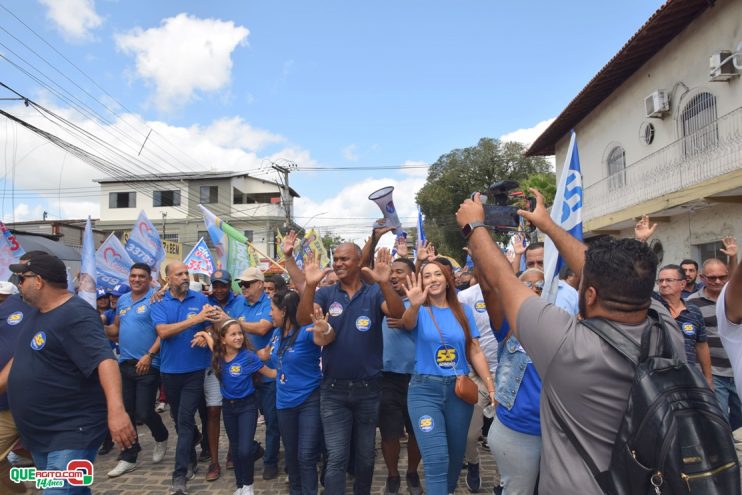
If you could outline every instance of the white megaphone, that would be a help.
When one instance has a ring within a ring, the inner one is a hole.
[[[373,226],[374,228],[383,227],[395,227],[394,234],[397,235],[402,233],[400,220],[393,202],[392,195],[394,188],[393,186],[387,186],[376,191],[370,194],[368,199],[376,202],[382,212],[385,220],[382,222],[377,221]]]

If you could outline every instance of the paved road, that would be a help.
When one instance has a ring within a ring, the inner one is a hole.
[[[115,453],[99,457],[95,464],[95,480],[92,486],[95,495],[163,495],[168,493],[174,459],[174,434],[171,440],[165,459],[161,464],[153,465],[151,459],[153,440],[146,427],[140,425],[141,442],[143,450],[140,454],[140,467],[135,471],[114,479],[108,479],[105,474],[116,465]],[[224,461],[222,460],[222,477],[214,482],[205,482],[204,477],[207,466],[200,464],[198,474],[188,485],[190,494],[194,495],[212,493],[231,495],[235,489],[233,471],[224,471]],[[283,461],[280,465],[281,474],[277,479],[269,481],[262,480],[262,461],[257,461],[256,468],[255,493],[259,495],[276,495],[288,493],[288,478],[283,472]],[[491,493],[497,474],[492,455],[480,446],[482,474],[482,489],[480,493]],[[376,457],[376,465],[372,493],[382,495],[386,477],[386,470],[380,450],[377,444]],[[227,441],[222,427],[222,435],[220,439],[220,457],[225,458]],[[456,494],[469,494],[464,481],[465,469],[463,471]],[[162,414],[170,431],[175,432],[168,413]],[[256,436],[258,440],[264,439],[264,427],[259,424]],[[400,467],[406,466],[406,451],[403,446]],[[347,493],[352,493],[352,484],[349,480]],[[406,493],[404,479],[400,493]],[[423,473],[421,465],[419,472],[422,479]]]

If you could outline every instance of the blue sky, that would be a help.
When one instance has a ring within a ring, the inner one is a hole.
[[[429,164],[452,149],[474,145],[482,137],[506,137],[529,141],[537,136],[536,125],[554,117],[660,5],[661,1],[594,2],[590,1],[454,2],[432,1],[379,2],[237,1],[197,2],[180,1],[0,0],[0,53],[17,63],[29,62],[119,127],[125,124],[144,133],[155,128],[153,142],[180,157],[171,172],[183,163],[194,169],[258,169],[265,159],[294,161],[301,167],[392,167],[407,164]],[[1,119],[0,132],[4,154],[3,219],[34,220],[46,209],[52,218],[97,215],[97,199],[92,188],[72,198],[71,187],[94,188],[90,179],[101,175]],[[331,224],[359,234],[376,214],[374,205],[362,198],[376,188],[390,183],[399,189],[395,199],[406,221],[412,222],[415,192],[424,182],[425,169],[383,170],[344,172],[294,172],[290,180],[303,198],[296,203],[299,224],[316,214],[313,224]],[[0,81],[100,135],[105,130],[1,59]],[[8,13],[12,12],[98,84],[92,83]],[[0,108],[42,125],[42,121],[14,102],[0,101]],[[119,120],[82,90],[128,117]],[[27,44],[65,75],[60,75],[20,44]]]

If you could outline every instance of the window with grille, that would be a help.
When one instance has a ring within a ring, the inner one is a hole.
[[[132,208],[136,207],[136,192],[110,192],[109,195],[109,208]]]
[[[178,190],[159,190],[157,191],[153,191],[153,207],[165,207],[180,206],[181,202],[180,191]]]
[[[683,138],[683,150],[685,155],[689,156],[697,154],[717,145],[718,141],[717,113],[715,96],[707,92],[702,92],[693,97],[686,105],[681,114]]]
[[[611,190],[617,189],[623,187],[625,183],[625,166],[626,168],[625,151],[621,146],[616,146],[611,151],[608,156],[607,160],[609,188]]]
[[[175,242],[179,242],[179,234],[177,233],[166,233],[162,234],[162,239],[165,240]]]

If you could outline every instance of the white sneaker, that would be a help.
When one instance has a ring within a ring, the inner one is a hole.
[[[134,470],[138,467],[138,463],[133,463],[122,460],[120,460],[116,466],[110,471],[106,474],[109,478],[113,478],[117,477]]]
[[[243,487],[239,487],[241,488],[237,488],[233,493],[233,495],[242,495],[243,493]]]
[[[241,489],[240,495],[254,495],[254,490],[253,485],[244,485]]]
[[[163,459],[166,453],[168,440],[167,439],[161,442],[155,442],[152,459],[154,464],[160,463]]]
[[[159,402],[155,408],[155,411],[158,413],[163,413],[166,409],[167,404],[163,402]]]

